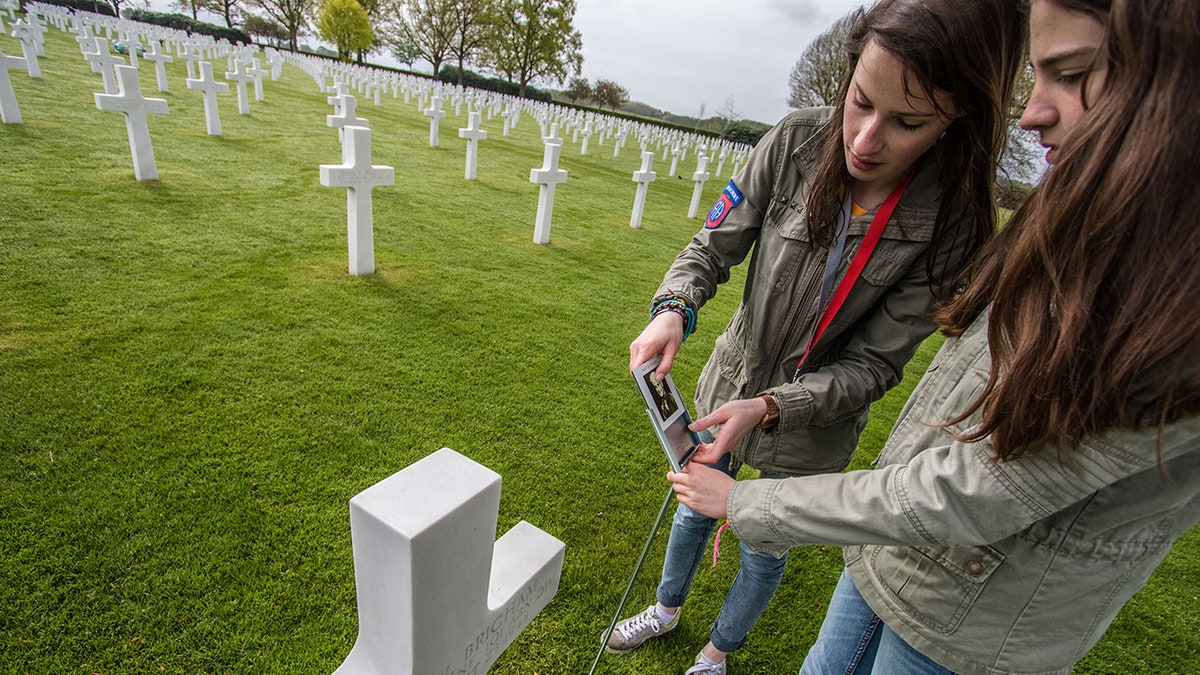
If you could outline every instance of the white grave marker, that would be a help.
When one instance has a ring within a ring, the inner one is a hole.
[[[347,187],[349,271],[352,276],[374,273],[372,190],[375,186],[394,185],[394,167],[371,164],[371,130],[364,127],[349,126],[344,128],[343,153],[343,165],[320,165],[320,184],[329,187]]]
[[[263,77],[270,74],[270,71],[260,67],[260,63],[258,58],[251,58],[250,67],[246,69],[246,73],[250,75],[254,78],[254,84],[255,100],[260,102],[264,101]]]
[[[343,129],[350,126],[369,127],[368,119],[357,117],[357,100],[352,94],[342,93],[328,99],[335,107],[335,114],[327,116],[327,126],[338,128],[339,138],[344,140]]]
[[[423,112],[424,115],[430,117],[430,147],[438,147],[439,143],[439,132],[440,120],[445,117],[447,113],[441,109],[442,101],[441,97],[435,94],[432,99],[431,107]]]
[[[28,73],[31,78],[42,78],[37,58],[38,54],[37,41],[41,34],[36,28],[22,20],[18,20],[14,23],[11,35],[19,39],[22,51],[22,57],[26,60]]]
[[[84,55],[85,60],[89,61],[94,72],[101,73],[106,94],[114,95],[118,93],[118,87],[115,75],[115,67],[119,64],[125,64],[123,57],[111,53],[108,48],[109,43],[107,39],[96,37],[94,41],[95,52],[90,52]]]
[[[477,111],[470,111],[468,117],[468,127],[464,129],[459,129],[459,137],[467,140],[467,146],[465,172],[465,179],[470,180],[476,180],[477,158],[477,150],[478,142],[486,139],[487,131],[480,129],[481,113]]]
[[[28,62],[24,58],[5,55],[0,51],[0,122],[7,124],[22,124],[22,119],[12,86],[8,70],[28,70]]]
[[[501,476],[445,447],[356,495],[349,503],[360,631],[353,648],[334,675],[482,675],[557,593],[566,545],[523,520],[494,542],[500,504]]]
[[[530,182],[540,184],[538,208],[535,225],[534,242],[538,244],[548,244],[552,216],[555,188],[557,184],[567,182],[567,171],[557,168],[562,146],[558,143],[546,143],[544,151],[544,162],[541,168],[531,170]]]
[[[695,182],[693,193],[689,209],[688,218],[696,218],[704,185],[710,176],[707,170],[710,158],[706,155],[701,155],[698,160],[697,170],[692,177]]]
[[[158,176],[147,121],[147,114],[168,114],[167,100],[144,97],[141,92],[137,69],[131,66],[117,66],[118,95],[94,94],[96,107],[101,110],[124,112],[136,181],[157,180]]]
[[[672,162],[669,175],[673,177],[677,175],[678,164],[681,157],[682,151],[679,145],[677,143],[671,151],[672,158]]]
[[[228,84],[216,81],[214,77],[211,62],[201,61],[199,67],[200,75],[199,79],[186,79],[186,88],[200,90],[203,94],[203,99],[207,133],[216,136],[222,135],[216,94],[228,92],[229,88]]]
[[[233,72],[226,72],[225,75],[226,80],[235,82],[236,86],[236,91],[239,113],[247,116],[250,112],[247,85],[255,80],[255,76],[251,75],[246,71],[244,63],[240,59],[234,60]]]
[[[168,82],[166,73],[165,64],[174,61],[173,57],[163,52],[160,41],[156,39],[152,39],[149,43],[149,47],[147,52],[143,56],[144,60],[152,61],[155,65],[156,80],[158,91],[163,92],[168,91]]]
[[[640,228],[643,215],[648,188],[648,184],[656,180],[656,173],[651,170],[654,158],[654,152],[642,152],[642,165],[639,171],[634,172],[633,181],[638,183],[633,210],[630,223],[630,228]]]

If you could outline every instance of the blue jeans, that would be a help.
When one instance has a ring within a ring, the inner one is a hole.
[[[739,542],[740,567],[717,618],[710,631],[710,640],[716,648],[724,652],[733,652],[743,645],[750,630],[760,617],[777,589],[784,574],[787,558],[777,559],[770,554],[754,552]],[[662,578],[657,591],[657,599],[665,607],[679,607],[683,605],[704,555],[708,539],[717,521],[698,513],[679,503],[673,519],[664,562]],[[713,466],[729,474],[730,455],[726,454]]]
[[[843,571],[834,592],[825,618],[816,641],[810,650],[800,670],[800,675],[869,675],[877,672],[889,675],[952,675],[951,671],[939,665],[907,644],[876,615],[857,590],[847,571]]]

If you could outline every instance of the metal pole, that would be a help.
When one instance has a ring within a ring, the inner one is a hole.
[[[673,494],[673,484],[668,489],[662,505],[644,546],[624,593],[608,628],[603,635],[600,648],[589,671],[589,675],[593,675],[606,648],[607,642],[619,619],[624,606],[631,592],[636,579],[645,561],[655,536],[661,524]]]

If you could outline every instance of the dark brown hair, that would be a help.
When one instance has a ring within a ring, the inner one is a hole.
[[[988,333],[992,359],[989,378],[983,392],[959,421],[980,410],[982,421],[964,440],[991,438],[998,457],[1006,460],[1046,445],[1067,450],[1086,437],[1112,429],[1159,425],[1200,413],[1200,225],[1200,192],[1193,187],[1200,144],[1200,82],[1200,3],[1195,0],[1113,0],[1107,23],[1107,37],[1101,58],[1108,68],[1102,89],[1060,149],[1060,159],[998,237],[982,253],[969,288],[940,315],[949,335],[959,334],[991,305]]]
[[[932,290],[944,300],[957,280],[959,262],[946,260],[959,239],[966,239],[964,260],[971,258],[995,231],[995,207],[991,198],[997,163],[1006,141],[1008,109],[1016,73],[1025,56],[1027,6],[1014,0],[883,0],[866,12],[859,10],[852,20],[845,46],[850,65],[832,120],[820,133],[825,155],[807,201],[810,238],[823,245],[829,244],[841,205],[840,188],[852,184],[843,149],[843,115],[853,72],[868,42],[873,41],[900,61],[906,70],[905,90],[914,91],[913,84],[936,107],[935,91],[948,92],[958,116],[929,153],[940,152],[942,165],[940,180],[944,188],[926,267]]]

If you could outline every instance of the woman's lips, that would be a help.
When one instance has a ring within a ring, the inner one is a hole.
[[[874,169],[881,165],[881,162],[873,162],[865,160],[861,158],[853,152],[850,153],[851,162],[854,166],[856,168],[862,171],[869,171]]]

